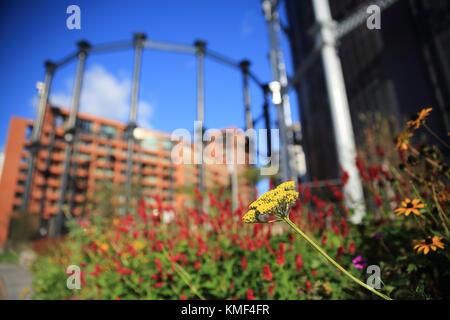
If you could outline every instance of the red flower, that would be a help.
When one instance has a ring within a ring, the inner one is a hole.
[[[382,148],[378,145],[376,146],[376,150],[379,156],[382,157],[383,157],[385,153],[384,152]]]
[[[132,270],[128,268],[123,268],[119,263],[116,268],[116,270],[119,274],[121,276],[126,275],[130,275],[132,274]]]
[[[321,241],[322,245],[325,245],[327,242],[327,234],[324,234]]]
[[[353,242],[351,242],[348,249],[350,253],[353,253],[351,254],[355,253],[355,243]]]
[[[382,197],[380,195],[376,195],[375,198],[375,203],[378,209],[379,208],[382,206]]]
[[[347,235],[348,229],[347,222],[345,218],[341,217],[341,226],[342,236],[345,238]]]
[[[286,249],[285,244],[282,242],[281,241],[279,248],[279,250],[277,254],[276,262],[281,266],[284,264],[285,260],[285,256],[284,256]]]
[[[270,269],[270,266],[267,264],[266,263],[263,267],[264,278],[268,281],[271,281],[272,279],[273,274],[272,273]]]
[[[159,258],[155,258],[155,263],[157,268],[160,273],[162,273],[163,269],[162,271],[162,264]]]
[[[337,260],[340,260],[345,250],[344,246],[341,245],[338,249],[337,258]]]
[[[137,210],[140,217],[142,221],[147,225],[148,217],[146,213],[146,206],[145,199],[146,198],[142,197],[139,205]]]
[[[185,295],[181,295],[180,298],[180,300],[187,300],[187,297]]]
[[[294,242],[295,238],[295,237],[291,232],[288,236],[288,238],[291,243]]]
[[[306,284],[306,290],[308,293],[311,289],[312,283],[309,281],[307,281]]]
[[[160,281],[162,282],[155,283],[154,287],[157,288],[159,288],[163,286],[164,284],[164,282]]]
[[[247,292],[247,300],[255,300],[254,294],[252,289],[248,289]]]
[[[234,279],[232,279],[229,287],[229,291],[233,291],[235,282],[234,283]]]
[[[303,264],[302,258],[299,252],[296,256],[296,271],[299,272],[301,271]]]
[[[123,226],[118,226],[117,229],[121,232],[125,234],[128,234],[129,230],[127,227]]]
[[[315,277],[317,274],[317,270],[316,269],[312,269],[311,272],[313,277]]]
[[[271,298],[272,295],[273,297],[274,291],[275,286],[271,285],[273,286],[269,286],[268,289],[268,294]]]
[[[342,174],[341,176],[341,180],[342,186],[345,186],[347,183],[349,179],[349,175],[347,171],[341,167]]]
[[[194,263],[194,268],[198,271],[199,270],[201,266],[198,260],[197,259]]]
[[[91,272],[90,271],[90,275],[91,275],[96,278],[99,276],[102,271],[101,267],[97,265],[95,265],[95,271]]]
[[[247,260],[245,256],[244,255],[241,259],[241,262],[242,268],[244,271],[247,270]]]

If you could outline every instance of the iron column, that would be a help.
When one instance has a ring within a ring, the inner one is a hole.
[[[354,214],[351,218],[354,223],[359,223],[364,215],[364,199],[363,190],[358,171],[355,163],[356,151],[354,136],[342,68],[336,48],[335,23],[332,19],[328,0],[313,0],[312,2],[316,21],[320,28],[317,35],[316,41],[321,42],[321,55],[329,101],[330,112],[332,121],[338,157],[340,164],[348,173],[350,178],[344,189],[346,204],[355,209]]]
[[[22,203],[20,208],[24,211],[27,210],[32,182],[34,169],[35,161],[36,156],[40,147],[40,138],[42,129],[42,125],[44,120],[48,98],[50,88],[53,75],[56,68],[56,64],[46,60],[45,65],[46,69],[45,80],[42,92],[40,93],[40,97],[37,116],[34,123],[30,141],[30,156],[28,160],[27,172],[25,185]]]
[[[64,159],[63,170],[61,178],[61,186],[58,204],[58,210],[55,225],[53,229],[52,235],[60,235],[62,230],[64,217],[63,207],[65,202],[68,179],[71,163],[72,147],[76,132],[76,125],[81,91],[87,53],[91,45],[85,41],[77,42],[79,48],[78,57],[78,63],[72,99],[71,109],[67,123],[64,138],[66,142]]]
[[[133,133],[136,127],[137,115],[138,100],[139,84],[141,67],[142,53],[144,41],[146,40],[146,35],[142,33],[135,33],[134,36],[135,53],[134,68],[133,82],[132,86],[131,105],[129,120],[129,123],[127,129],[128,148],[127,161],[127,180],[126,184],[127,204],[127,208],[131,199],[131,187],[132,183],[133,163],[135,140]]]
[[[194,44],[196,49],[197,61],[197,127],[195,128],[196,132],[195,136],[196,140],[194,145],[196,149],[195,151],[194,162],[198,164],[198,188],[200,192],[203,192],[204,187],[203,166],[203,139],[204,117],[204,94],[203,63],[204,53],[205,55],[206,42],[198,40]]]

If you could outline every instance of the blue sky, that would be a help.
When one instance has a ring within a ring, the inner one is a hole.
[[[133,32],[145,32],[150,40],[187,44],[191,44],[197,39],[206,40],[209,48],[238,61],[245,58],[251,60],[253,72],[264,82],[272,81],[272,77],[268,57],[269,46],[267,29],[259,0],[232,0],[228,1],[210,0],[174,0],[82,1],[48,0],[30,1],[2,1],[0,5],[0,24],[2,47],[0,54],[0,150],[4,148],[10,117],[14,115],[31,118],[35,116],[36,82],[44,80],[44,60],[58,60],[75,50],[77,41],[85,39],[93,45],[131,39]],[[196,116],[196,61],[194,56],[184,54],[147,50],[143,54],[139,120],[142,125],[169,132],[177,128],[193,129],[193,122]],[[134,54],[131,50],[88,56],[81,106],[82,111],[125,121],[128,115],[129,95]],[[240,72],[206,59],[205,64],[205,125],[209,128],[219,128],[232,125],[244,127],[242,81]],[[76,65],[72,63],[57,70],[54,79],[50,98],[52,102],[65,106],[70,99]],[[69,30],[66,26],[66,7],[76,3],[81,9],[81,30]],[[259,116],[262,111],[262,94],[256,86],[251,85],[253,117]],[[288,43],[284,38],[283,47],[289,75],[292,68]],[[298,109],[295,96],[291,96],[293,119],[298,119]],[[276,120],[276,113],[272,110],[272,121]],[[282,7],[282,20],[286,21]]]

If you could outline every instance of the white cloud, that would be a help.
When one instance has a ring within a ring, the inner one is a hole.
[[[131,80],[125,76],[117,77],[107,71],[100,65],[94,65],[85,72],[80,102],[80,111],[101,117],[112,119],[127,123],[129,115],[130,104]],[[68,81],[67,89],[63,92],[51,93],[49,101],[54,105],[66,108],[70,108],[72,93],[72,81]],[[138,106],[138,126],[150,127],[150,119],[153,113],[152,105],[147,101],[140,100]]]
[[[242,37],[245,38],[246,38],[253,34],[255,30],[254,25],[255,16],[253,12],[250,11],[245,14],[245,15],[241,25],[241,29],[240,32]]]

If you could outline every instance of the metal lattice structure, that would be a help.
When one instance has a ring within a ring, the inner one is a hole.
[[[30,140],[30,155],[28,162],[26,181],[21,206],[22,210],[27,210],[35,165],[35,161],[38,151],[45,147],[40,144],[40,138],[44,116],[47,109],[53,74],[61,67],[73,61],[78,62],[70,109],[70,114],[66,124],[64,138],[66,142],[61,180],[61,191],[58,202],[58,209],[55,226],[50,235],[59,235],[62,229],[64,218],[63,206],[66,201],[66,195],[68,183],[71,173],[71,159],[75,151],[73,147],[76,140],[77,130],[77,118],[84,74],[87,57],[92,54],[99,54],[113,51],[135,49],[133,78],[130,107],[129,122],[126,130],[128,143],[126,193],[130,196],[132,169],[135,140],[133,132],[136,127],[142,52],[149,49],[175,52],[196,55],[197,59],[197,120],[198,125],[195,129],[201,140],[204,129],[204,107],[203,62],[205,57],[236,69],[242,73],[243,81],[244,105],[246,124],[246,129],[253,128],[254,122],[251,111],[249,81],[251,80],[260,87],[265,98],[265,106],[267,104],[268,86],[262,83],[250,69],[250,62],[246,60],[238,62],[223,55],[208,49],[205,42],[198,40],[192,45],[186,45],[155,41],[147,39],[146,35],[142,33],[136,33],[132,41],[123,41],[93,46],[84,40],[77,44],[78,48],[75,52],[57,62],[45,62],[45,81],[40,91],[40,98],[38,111],[34,123]],[[198,189],[203,190],[202,163],[197,166],[199,170]],[[268,139],[268,150],[272,150]],[[264,113],[268,117],[267,106]],[[202,153],[202,147],[197,151]],[[200,140],[199,145],[203,145]]]

